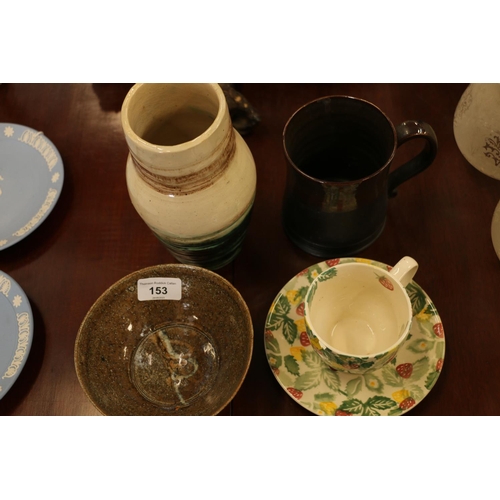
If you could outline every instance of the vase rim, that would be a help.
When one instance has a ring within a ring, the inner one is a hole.
[[[159,153],[166,152],[170,153],[181,152],[191,148],[203,142],[219,128],[227,112],[227,104],[224,93],[219,84],[215,83],[154,83],[136,83],[131,88],[124,99],[121,110],[121,120],[125,135],[146,150]],[[164,145],[152,143],[144,139],[134,131],[129,121],[128,112],[130,105],[136,93],[146,86],[152,85],[197,85],[210,87],[216,95],[218,102],[218,107],[217,114],[208,128],[196,137],[188,141],[173,145]]]

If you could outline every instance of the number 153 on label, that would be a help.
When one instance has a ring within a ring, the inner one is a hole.
[[[147,278],[145,279],[139,279],[137,285],[138,301],[154,300],[180,300],[182,296],[182,283],[180,278]]]

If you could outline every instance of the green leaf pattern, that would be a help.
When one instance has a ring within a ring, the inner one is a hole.
[[[359,376],[349,381],[346,386],[346,393],[348,398],[352,398],[354,396],[361,390],[363,382],[363,380],[361,376]]]
[[[267,328],[273,331],[278,330],[281,326],[285,318],[287,318],[288,313],[290,312],[291,306],[286,296],[282,295],[276,303],[276,304],[272,313],[268,318],[267,324]]]
[[[437,337],[433,329],[434,325],[441,322],[437,311],[427,295],[415,282],[411,282],[406,288],[411,300],[414,317],[409,338],[399,351],[396,358],[382,368],[359,375],[338,372],[329,368],[310,345],[306,347],[301,344],[296,322],[304,318],[296,312],[297,305],[304,301],[309,286],[322,271],[328,269],[335,274],[337,270],[323,262],[303,271],[289,281],[281,291],[271,308],[266,321],[265,347],[267,359],[278,381],[284,389],[293,388],[303,394],[297,402],[317,415],[400,415],[407,412],[408,408],[399,406],[403,399],[412,398],[417,405],[428,393],[439,379],[445,352],[445,339]],[[413,368],[410,378],[402,378],[396,369],[397,365],[410,362]],[[372,261],[372,265],[386,269],[387,265]],[[340,259],[338,266],[357,259]]]
[[[313,371],[309,371],[301,375],[296,378],[294,387],[301,391],[308,390],[318,386],[321,380],[317,372]]]
[[[282,331],[283,335],[288,342],[289,344],[293,344],[295,340],[299,334],[296,324],[290,318],[286,317],[283,321]]]
[[[288,355],[284,357],[284,360],[285,366],[289,373],[293,375],[297,376],[300,374],[299,367],[298,363],[292,355]]]
[[[406,286],[406,290],[410,298],[412,305],[412,310],[414,316],[421,312],[426,306],[427,302],[425,293],[415,282],[411,282]]]

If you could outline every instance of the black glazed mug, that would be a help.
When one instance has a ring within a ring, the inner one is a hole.
[[[396,127],[380,109],[368,101],[348,96],[328,96],[313,101],[298,109],[287,122],[283,134],[283,143],[287,167],[287,178],[282,211],[282,220],[285,233],[298,247],[311,254],[323,258],[353,255],[367,247],[379,237],[384,228],[389,197],[395,195],[397,186],[426,169],[433,161],[437,153],[437,139],[431,126],[424,122],[412,120],[404,122]],[[412,159],[390,173],[390,168],[397,149],[403,142],[422,137],[425,141],[424,149]]]

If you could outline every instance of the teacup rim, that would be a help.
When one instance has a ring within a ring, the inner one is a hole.
[[[315,337],[319,340],[329,349],[336,354],[350,358],[363,359],[373,359],[385,355],[398,348],[410,332],[413,321],[413,313],[411,301],[405,288],[388,270],[378,267],[375,269],[385,275],[390,276],[397,286],[403,292],[410,313],[409,318],[404,329],[395,342],[388,347],[381,351],[375,352],[371,354],[355,354],[342,351],[333,347],[326,341],[322,337],[318,336],[316,331],[308,320],[309,312],[309,307],[308,298],[314,284],[318,282],[320,277],[334,268],[340,267],[344,268],[349,266],[369,268],[373,270],[374,266],[368,263],[362,262],[347,262],[327,268],[323,271],[313,280],[308,289],[304,299],[304,319],[306,323],[306,331],[308,327],[314,333]]]

